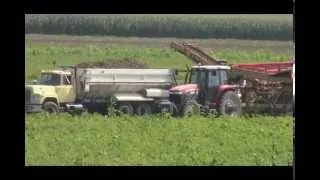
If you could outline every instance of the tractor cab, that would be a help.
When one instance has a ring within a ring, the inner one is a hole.
[[[198,99],[200,104],[206,104],[207,101],[211,101],[214,97],[214,96],[217,92],[217,90],[220,85],[227,84],[228,80],[227,73],[227,71],[231,69],[229,66],[223,65],[206,65],[204,66],[193,66],[189,72],[188,72],[185,80],[187,85],[188,84],[197,84],[199,92],[198,93]]]

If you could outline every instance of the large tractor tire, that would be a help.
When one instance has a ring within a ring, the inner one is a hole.
[[[134,114],[134,110],[133,106],[129,103],[120,103],[119,106],[119,111],[124,114],[129,115],[130,115],[130,116]]]
[[[183,117],[187,117],[196,116],[200,115],[200,109],[201,105],[199,104],[194,100],[189,100],[191,101],[187,101],[184,105],[182,109],[181,116]]]
[[[238,116],[242,114],[242,105],[241,100],[238,95],[231,91],[226,91],[228,92],[224,93],[222,97],[219,105],[218,112],[222,115],[234,116]]]
[[[46,112],[52,113],[56,113],[59,112],[59,108],[57,104],[56,103],[51,101],[48,101],[44,103],[42,108],[44,108],[42,109]]]
[[[150,105],[146,103],[140,103],[142,104],[138,104],[136,107],[136,111],[137,115],[142,116],[148,115],[152,114],[152,109]]]

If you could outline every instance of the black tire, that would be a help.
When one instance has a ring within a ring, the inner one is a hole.
[[[189,100],[191,101],[188,101],[183,105],[181,115],[183,117],[190,117],[196,115],[196,116],[200,115],[200,109],[201,105],[199,104],[194,100]]]
[[[140,103],[142,104],[138,104],[136,108],[136,111],[137,115],[141,116],[145,115],[149,115],[152,114],[152,109],[150,105],[145,103]]]
[[[238,95],[231,91],[226,91],[228,92],[224,93],[222,97],[220,102],[218,112],[221,114],[219,115],[237,116],[241,115],[242,113],[242,105],[241,100]]]
[[[119,108],[118,108],[121,113],[128,115],[130,115],[130,116],[134,114],[134,110],[133,106],[129,103],[120,103],[119,106]]]
[[[48,101],[44,103],[42,108],[44,108],[42,109],[46,112],[52,113],[56,113],[59,112],[59,108],[57,104],[56,103],[51,101]]]
[[[168,113],[172,115],[172,116],[176,116],[178,113],[178,112],[177,108],[175,104],[167,100],[160,100],[155,103],[155,107],[156,113]]]

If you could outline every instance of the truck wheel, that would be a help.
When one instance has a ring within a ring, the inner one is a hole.
[[[196,101],[192,100],[191,101],[187,101],[184,105],[182,109],[182,114],[180,114],[184,117],[190,117],[196,115],[200,115],[200,103],[199,105]]]
[[[57,113],[59,110],[59,108],[57,104],[53,102],[49,101],[47,103],[46,101],[43,105],[43,110],[50,113]]]
[[[161,100],[155,103],[156,107],[155,108],[157,113],[168,113],[174,116],[178,114],[178,112],[177,108],[175,104],[167,100]]]
[[[121,103],[119,106],[119,112],[120,110],[123,114],[132,115],[134,114],[134,110],[132,105],[128,103]]]
[[[149,104],[143,103],[142,104],[138,104],[137,108],[136,109],[136,113],[139,115],[150,115],[152,112],[151,106]]]
[[[241,115],[242,111],[242,104],[240,99],[238,96],[238,95],[231,91],[225,92],[221,99],[219,107],[219,113],[223,115],[225,115],[236,116]]]

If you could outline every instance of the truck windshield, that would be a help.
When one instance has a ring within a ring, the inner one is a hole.
[[[60,80],[60,76],[59,74],[49,73],[42,73],[40,78],[39,83],[45,85],[59,85],[61,84]]]
[[[206,72],[207,71],[200,69],[192,69],[191,74],[190,83],[193,84],[198,84],[205,83],[206,77],[205,78]]]

